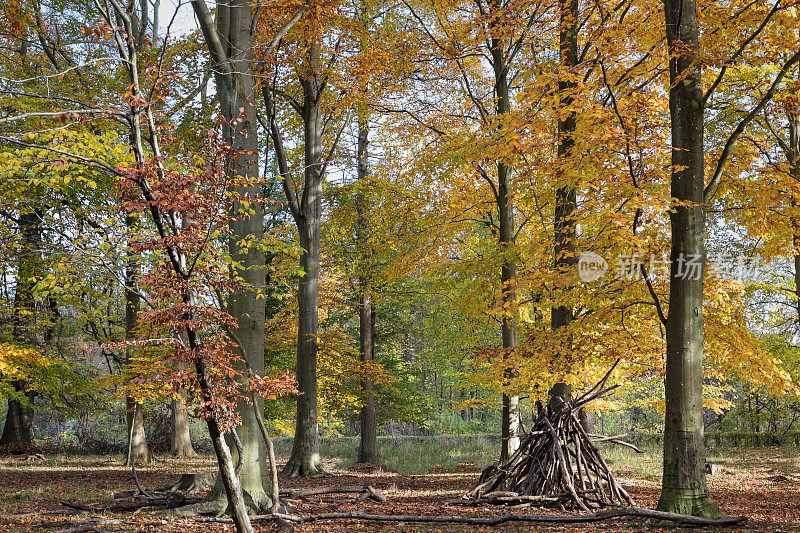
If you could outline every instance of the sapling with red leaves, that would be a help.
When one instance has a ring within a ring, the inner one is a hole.
[[[158,258],[156,267],[142,277],[152,309],[142,314],[138,339],[130,341],[152,350],[154,346],[171,348],[166,356],[148,358],[154,367],[140,379],[140,384],[155,383],[188,390],[200,417],[206,421],[218,461],[222,486],[237,532],[252,532],[247,508],[261,505],[243,490],[240,475],[242,462],[249,459],[234,428],[251,412],[242,409],[256,394],[267,398],[293,390],[293,381],[286,375],[271,377],[261,376],[246,360],[246,349],[235,335],[240,322],[228,311],[240,297],[253,299],[263,287],[251,286],[240,273],[260,265],[239,265],[231,259],[247,255],[247,250],[263,250],[263,234],[241,235],[235,229],[247,225],[247,220],[263,215],[263,203],[258,195],[257,173],[240,171],[238,163],[253,155],[233,150],[230,142],[218,141],[213,128],[203,149],[204,156],[179,156],[180,150],[170,150],[171,139],[162,133],[154,108],[169,97],[169,78],[158,61],[143,73],[149,88],[145,91],[139,66],[139,49],[133,36],[136,17],[131,3],[126,8],[114,0],[95,0],[95,5],[109,28],[131,84],[124,98],[130,109],[126,120],[134,163],[126,168],[112,170],[121,178],[118,185],[128,211],[146,213],[155,235],[135,245],[138,251]],[[220,120],[226,140],[242,128],[241,119]],[[223,435],[229,433],[238,450],[238,465],[234,465],[232,452]]]

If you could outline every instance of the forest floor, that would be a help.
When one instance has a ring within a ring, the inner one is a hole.
[[[107,520],[100,527],[104,531],[169,532],[191,533],[233,531],[232,525],[198,522],[193,519],[178,517],[167,511],[148,511],[101,515],[69,514],[60,502],[67,501],[98,505],[109,502],[113,493],[134,489],[130,469],[123,466],[119,457],[46,455],[43,462],[28,463],[23,457],[0,457],[0,531],[75,531],[75,523],[95,518]],[[295,513],[303,515],[333,512],[359,511],[377,514],[400,514],[494,516],[510,512],[502,508],[456,506],[449,504],[473,485],[483,464],[463,459],[453,463],[453,453],[440,449],[438,457],[450,458],[437,463],[435,454],[423,465],[425,473],[396,473],[387,467],[375,470],[337,458],[328,459],[326,466],[332,473],[326,476],[282,481],[282,488],[370,484],[385,493],[389,500],[382,503],[370,500],[357,503],[353,494],[312,496],[295,505]],[[730,515],[746,515],[750,520],[744,525],[724,529],[728,531],[800,531],[800,447],[763,447],[732,450],[724,454],[712,453],[710,459],[721,466],[721,471],[708,478],[713,499]],[[332,531],[518,531],[684,531],[688,529],[656,525],[643,520],[621,519],[581,526],[544,524],[513,523],[492,527],[448,524],[382,523],[344,520],[298,525],[297,533]],[[641,507],[653,508],[658,501],[660,481],[660,454],[655,450],[641,455],[609,448],[605,456],[623,485]],[[188,460],[159,457],[155,463],[137,468],[141,484],[149,489],[171,485],[184,472],[214,471],[215,462],[210,457]],[[386,452],[387,464],[402,464],[404,459],[389,448]],[[275,531],[277,527],[270,523],[256,523],[256,531]],[[515,512],[537,514],[556,514],[552,511],[530,508]],[[418,456],[407,458],[406,465],[413,465]],[[436,452],[429,446],[422,446],[425,452]]]

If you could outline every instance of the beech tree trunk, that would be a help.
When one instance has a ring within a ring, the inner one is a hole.
[[[127,257],[125,273],[125,340],[133,340],[139,322],[140,298],[138,291],[138,282],[140,274],[139,256],[130,249],[136,224],[137,215],[133,213],[128,213],[125,218],[126,229],[129,235],[129,248],[127,252]],[[129,440],[126,455],[125,464],[150,462],[151,458],[147,443],[144,425],[144,418],[142,406],[132,397],[126,397],[126,435]],[[132,358],[131,348],[126,348],[126,363],[130,363]]]
[[[8,401],[8,407],[6,420],[0,440],[0,449],[14,453],[26,453],[33,450],[33,441],[32,418],[34,413],[33,409],[24,405],[18,400],[10,398]],[[22,395],[28,395],[29,401],[33,401],[32,394],[27,392],[27,384],[23,381],[13,381],[12,385],[16,393]]]
[[[358,453],[358,462],[376,464],[380,463],[380,458],[377,441],[377,428],[375,399],[373,379],[366,377],[361,381],[363,405],[360,414],[360,441]],[[362,294],[359,312],[360,324],[359,338],[360,342],[360,357],[362,362],[369,363],[374,362],[374,335],[373,330],[374,312],[371,305],[370,296],[366,294]]]
[[[172,399],[170,403],[171,416],[172,420],[171,433],[171,444],[170,448],[171,454],[180,457],[197,457],[197,454],[193,447],[189,427],[189,415],[188,410],[184,402],[178,399]]]
[[[193,0],[192,4],[199,21],[213,61],[221,67],[214,69],[216,89],[224,122],[222,128],[223,138],[231,147],[226,163],[226,172],[230,192],[248,201],[246,208],[238,198],[229,205],[231,235],[227,245],[241,285],[229,297],[226,310],[238,321],[232,332],[244,358],[241,368],[251,368],[257,374],[264,374],[265,307],[263,297],[265,282],[265,258],[260,245],[244,247],[239,243],[262,238],[264,231],[264,208],[256,202],[262,192],[259,177],[259,151],[253,56],[253,4],[244,0],[217,2],[215,23],[204,2]],[[237,407],[242,423],[236,429],[243,448],[242,468],[239,478],[245,503],[250,513],[271,508],[271,479],[266,461],[266,449],[251,406],[242,400]],[[224,480],[230,473],[222,471],[217,484],[209,493],[200,507],[200,511],[225,510],[233,494]],[[238,456],[230,434],[214,444],[217,453],[232,457],[235,464]]]
[[[561,185],[556,191],[554,225],[554,265],[557,276],[565,276],[574,268],[577,262],[575,242],[576,237],[575,214],[577,207],[576,188],[572,185],[572,181],[567,163],[572,155],[576,125],[576,113],[569,108],[574,102],[573,92],[577,86],[568,76],[562,76],[559,81],[560,105],[569,111],[559,113],[558,128],[559,140],[557,150],[558,159],[560,163],[559,178]],[[559,0],[560,18],[559,43],[559,52],[561,68],[567,71],[575,68],[578,63],[578,0]],[[555,330],[569,326],[573,318],[572,309],[567,304],[551,309],[551,328]],[[552,408],[571,399],[572,387],[564,383],[556,383],[549,392],[549,403]],[[571,335],[567,337],[555,356],[566,360],[567,365],[571,365]],[[565,292],[569,288],[561,287]]]
[[[703,275],[705,267],[705,219],[703,142],[704,132],[703,90],[699,65],[697,12],[695,0],[665,0],[666,31],[670,56],[670,81],[669,100],[672,134],[671,196],[688,204],[675,206],[670,212],[671,228],[671,257],[669,307],[666,329],[665,420],[662,490],[658,510],[714,518],[723,514],[710,498],[706,481],[706,457],[703,438],[702,401],[703,357]],[[698,270],[687,268],[687,260],[700,264]]]
[[[362,188],[358,191],[356,201],[357,212],[359,256],[362,270],[368,268],[370,251],[369,238],[369,222],[366,215],[366,193],[364,189],[369,178],[368,147],[369,124],[366,114],[363,110],[358,115],[357,167],[358,179]],[[365,377],[361,380],[362,408],[360,414],[360,441],[357,461],[363,463],[378,464],[380,460],[377,439],[377,427],[374,385],[372,378]],[[374,320],[375,314],[370,293],[370,274],[362,271],[359,276],[360,303],[359,308],[359,350],[361,362],[368,364],[374,362]]]
[[[146,438],[142,405],[131,397],[126,397],[126,422],[129,440],[126,455],[126,465],[130,465],[132,462],[139,463],[148,463],[152,460],[149,450]]]
[[[505,357],[513,357],[513,353],[518,345],[516,317],[516,273],[514,203],[511,189],[511,168],[503,161],[497,163],[498,184],[496,201],[498,209],[499,227],[498,243],[499,251],[503,258],[501,269],[502,299],[505,311],[501,326],[501,333]],[[500,117],[511,112],[508,76],[508,65],[505,48],[506,44],[502,26],[493,21],[490,28],[492,33],[491,46],[491,56],[495,79],[496,106],[495,113]],[[506,460],[519,448],[520,409],[519,396],[504,394],[501,425],[501,462]],[[500,13],[503,8],[499,0],[490,0],[491,12]],[[508,379],[514,378],[512,370],[506,370]]]
[[[322,186],[323,176],[322,125],[321,102],[322,90],[320,83],[321,72],[319,36],[312,32],[307,45],[308,49],[305,68],[300,77],[303,95],[304,153],[304,188],[298,209],[293,211],[303,252],[300,257],[300,267],[303,273],[298,285],[298,338],[296,372],[298,387],[295,436],[290,457],[283,471],[284,475],[292,477],[312,475],[322,471],[319,441],[317,388],[318,314],[318,293]]]
[[[14,307],[12,315],[12,337],[16,343],[31,346],[40,344],[38,339],[36,330],[37,312],[34,296],[34,287],[42,272],[41,248],[42,244],[42,225],[43,211],[36,208],[29,211],[21,213],[17,221],[21,239],[18,255],[18,269],[15,288]],[[32,422],[34,411],[32,407],[36,392],[28,390],[28,384],[23,380],[12,382],[15,392],[22,398],[26,398],[28,406],[18,398],[9,398],[6,421],[0,441],[0,446],[18,453],[23,453],[34,450]]]

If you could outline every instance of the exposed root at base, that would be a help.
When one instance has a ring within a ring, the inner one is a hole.
[[[307,477],[330,474],[327,470],[325,470],[320,460],[313,461],[313,460],[300,462],[290,459],[285,466],[281,473],[281,476],[287,478]]]

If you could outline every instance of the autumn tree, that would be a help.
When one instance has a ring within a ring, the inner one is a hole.
[[[273,63],[272,74],[265,72],[263,92],[271,138],[287,204],[297,229],[300,248],[300,278],[298,282],[298,313],[296,374],[298,386],[296,426],[291,455],[284,469],[284,475],[295,477],[319,473],[322,468],[319,446],[317,366],[319,319],[319,289],[323,182],[328,164],[341,135],[342,128],[326,146],[324,135],[329,124],[336,123],[337,115],[334,109],[326,116],[326,100],[332,80],[332,70],[339,53],[338,46],[326,36],[324,20],[339,20],[338,4],[322,5],[308,2],[293,20],[303,17],[287,47],[289,58],[286,62],[293,65],[291,74],[279,63]],[[279,116],[278,95],[295,111],[302,124],[302,179],[297,179],[285,144]],[[294,98],[289,90],[276,86],[276,79],[289,83],[294,79],[299,86],[300,96]],[[341,37],[347,30],[337,24],[330,30]]]
[[[264,251],[259,241],[264,232],[264,213],[260,197],[256,95],[256,70],[253,60],[253,48],[258,9],[246,2],[218,3],[215,19],[203,0],[194,0],[192,5],[198,20],[215,69],[214,74],[223,122],[223,139],[232,149],[225,167],[232,193],[237,198],[228,206],[232,215],[242,212],[248,213],[247,217],[232,216],[229,243],[234,279],[243,281],[230,296],[226,309],[236,320],[237,327],[232,332],[243,351],[246,366],[260,373],[264,368],[265,307],[263,300],[263,288],[265,284]],[[238,407],[243,422],[238,435],[242,442],[244,468],[241,482],[252,509],[267,507],[270,479],[266,470],[266,451],[253,410],[243,403]],[[264,54],[268,57],[278,44],[280,38],[300,18],[296,16],[277,32]],[[207,499],[207,505],[223,505],[222,486],[218,485]]]
[[[703,385],[703,275],[706,264],[705,234],[706,206],[716,192],[732,148],[752,120],[771,99],[784,76],[800,58],[800,51],[785,61],[753,107],[746,111],[715,156],[710,181],[705,183],[704,139],[705,133],[705,110],[715,91],[725,79],[731,60],[723,62],[709,88],[704,91],[701,68],[700,28],[696,2],[667,1],[665,5],[666,36],[669,49],[670,86],[669,99],[672,141],[671,194],[677,201],[670,213],[671,233],[669,312],[666,324],[666,353],[664,463],[661,498],[657,507],[661,510],[714,517],[722,514],[711,499],[706,484],[702,413]],[[779,1],[774,8],[766,12],[744,40],[735,42],[731,58],[739,57],[762,31],[780,6]],[[688,261],[697,263],[697,272],[687,272]]]
[[[42,223],[43,211],[35,206],[20,213],[16,220],[20,237],[18,256],[17,271],[12,323],[12,339],[19,344],[33,347],[41,344],[37,330],[37,306],[33,290],[37,281],[42,275]],[[33,448],[32,420],[33,412],[32,404],[37,393],[29,388],[25,379],[19,379],[12,382],[16,396],[9,397],[7,413],[0,444],[11,450],[27,451]]]
[[[423,42],[420,54],[428,57],[440,72],[430,71],[430,88],[447,91],[437,85],[440,78],[450,79],[459,90],[458,96],[449,93],[438,102],[426,102],[411,114],[415,119],[422,122],[447,150],[455,151],[462,158],[453,165],[453,172],[473,175],[486,187],[475,197],[468,216],[457,210],[464,204],[454,204],[454,216],[469,219],[474,215],[487,231],[487,237],[496,242],[492,259],[497,261],[497,295],[494,310],[499,326],[502,349],[496,353],[500,358],[514,360],[518,354],[518,299],[521,288],[517,275],[519,248],[516,241],[527,220],[515,222],[520,207],[516,205],[519,179],[515,179],[521,159],[519,140],[520,116],[528,110],[514,110],[512,104],[523,92],[520,79],[538,85],[536,59],[527,58],[526,48],[542,45],[540,29],[548,18],[546,2],[510,2],[490,1],[468,6],[453,6],[450,11],[431,3],[408,4]],[[512,383],[516,372],[510,362],[504,377],[501,457],[505,458],[517,448],[519,427],[519,391]],[[458,11],[464,10],[466,20]]]
[[[557,154],[559,161],[554,219],[554,264],[556,276],[562,279],[558,284],[563,292],[569,291],[562,280],[568,279],[577,262],[576,247],[576,227],[577,195],[574,172],[570,170],[574,163],[576,154],[573,153],[576,124],[576,112],[573,106],[575,95],[578,60],[579,4],[577,0],[559,0],[559,82],[558,89],[560,97],[557,120],[558,145]],[[553,330],[567,327],[573,319],[573,311],[570,305],[561,305],[551,310],[551,326]],[[564,382],[558,382],[549,390],[549,401],[551,408],[555,409],[562,403],[569,400],[571,396],[571,386]],[[562,330],[559,338],[562,344],[556,357],[569,360],[572,356],[570,346],[572,338]]]

